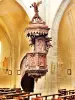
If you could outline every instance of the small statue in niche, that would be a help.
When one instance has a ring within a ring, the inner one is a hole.
[[[5,57],[3,62],[3,66],[6,70],[7,72],[8,68],[8,59],[9,58]]]

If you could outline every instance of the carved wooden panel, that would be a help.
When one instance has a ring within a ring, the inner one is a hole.
[[[29,53],[28,56],[28,64],[30,67],[34,67],[37,66],[37,58],[35,53]]]
[[[46,67],[46,55],[42,54],[40,54],[38,58],[39,60],[39,66],[40,66],[43,67],[41,66]]]
[[[35,68],[38,66],[41,67],[39,66],[43,67],[41,66],[46,67],[46,54],[40,53],[28,53],[27,56],[24,61],[25,65],[25,67],[32,68],[32,67]]]
[[[46,46],[44,38],[39,38],[35,40],[35,51],[38,52],[45,52],[45,46]]]

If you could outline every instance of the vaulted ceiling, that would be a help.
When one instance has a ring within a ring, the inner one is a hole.
[[[22,52],[26,52],[24,51],[29,49],[27,38],[26,40],[24,31],[29,22],[29,18],[27,14],[23,8],[22,9],[21,5],[20,5],[15,1],[17,0],[1,0],[0,3],[0,26],[4,29],[6,33],[5,33],[7,37],[8,41],[9,39],[10,44],[17,46],[17,45],[21,44],[20,47],[20,48],[21,49],[20,54],[22,50]],[[2,33],[1,31],[0,35]],[[26,46],[25,43],[25,41],[26,42]],[[25,48],[24,46],[25,45]]]

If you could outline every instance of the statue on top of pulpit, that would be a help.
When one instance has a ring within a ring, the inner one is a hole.
[[[39,5],[43,2],[42,1],[36,2],[38,3],[35,2],[31,5],[33,6],[29,6],[34,8],[35,15],[36,13],[37,15],[39,11],[38,10]]]
[[[38,9],[39,5],[43,2],[41,1],[37,2],[38,3],[34,2],[30,7],[30,8],[33,7],[34,9],[35,15],[33,17],[31,22],[34,22],[34,18],[35,20],[39,19],[41,22],[42,20],[38,13],[40,11]]]

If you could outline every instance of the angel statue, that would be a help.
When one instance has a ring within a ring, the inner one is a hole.
[[[39,5],[43,2],[42,1],[36,2],[38,3],[34,2],[30,7],[30,8],[33,7],[34,9],[35,15],[33,17],[31,22],[35,21],[33,20],[35,19],[36,20],[40,19],[38,20],[42,21],[41,17],[38,15],[38,11],[39,13],[38,9]]]
[[[37,15],[39,11],[38,10],[39,5],[43,2],[42,1],[36,2],[38,3],[35,2],[31,5],[33,6],[29,6],[34,8],[35,15],[36,13]]]

